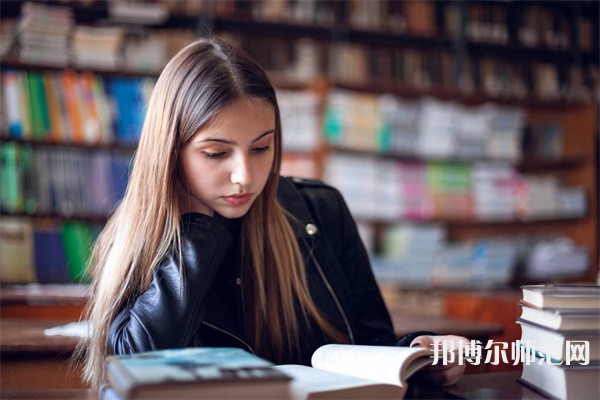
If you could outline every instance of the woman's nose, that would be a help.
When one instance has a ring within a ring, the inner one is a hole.
[[[240,157],[232,171],[231,177],[232,183],[239,184],[242,186],[246,186],[252,182],[252,171],[249,158],[245,156]]]

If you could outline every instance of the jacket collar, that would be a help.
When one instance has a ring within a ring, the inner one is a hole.
[[[318,235],[318,230],[311,232],[310,225],[317,226],[309,211],[303,198],[301,193],[297,187],[295,181],[302,182],[299,178],[280,177],[277,194],[277,198],[284,209],[291,214],[292,218],[288,218],[295,234],[300,239],[306,240],[309,237],[313,237]]]

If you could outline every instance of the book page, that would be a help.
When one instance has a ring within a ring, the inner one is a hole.
[[[345,345],[332,345],[324,345],[314,352],[311,362],[313,367],[338,373],[372,380],[378,382],[404,386],[406,379],[419,369],[433,362],[431,350],[420,348],[377,346]]]
[[[293,399],[303,399],[324,397],[331,398],[346,398],[342,395],[346,393],[348,398],[357,398],[361,395],[368,395],[369,398],[375,398],[379,394],[387,394],[386,398],[402,398],[406,389],[399,386],[384,388],[379,386],[386,385],[374,381],[328,371],[301,365],[279,365],[274,367],[280,371],[293,378],[290,389]]]

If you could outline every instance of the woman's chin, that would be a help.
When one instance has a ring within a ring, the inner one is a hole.
[[[246,206],[226,207],[221,207],[215,210],[218,214],[225,218],[230,219],[235,219],[240,218],[246,215],[250,209],[250,205],[244,205]]]

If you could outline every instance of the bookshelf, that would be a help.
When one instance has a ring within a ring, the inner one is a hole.
[[[110,2],[100,1],[67,3],[75,25],[116,26],[138,39],[142,31],[161,35],[185,30],[188,38],[208,33],[215,33],[238,42],[267,69],[278,89],[292,93],[310,94],[311,118],[324,119],[333,94],[341,90],[378,99],[383,93],[405,101],[419,102],[426,98],[459,105],[470,110],[485,104],[522,110],[524,126],[536,121],[556,123],[561,127],[560,153],[544,158],[528,153],[500,158],[484,154],[465,159],[452,154],[442,156],[405,154],[378,148],[345,147],[327,141],[318,126],[318,138],[300,146],[288,148],[287,155],[299,165],[291,168],[319,178],[328,177],[328,158],[338,155],[427,166],[433,164],[472,166],[480,162],[500,161],[519,176],[551,176],[563,185],[578,188],[585,198],[585,211],[576,215],[531,216],[521,214],[498,220],[489,220],[470,215],[432,215],[417,218],[403,217],[357,216],[358,222],[368,227],[376,250],[381,250],[386,229],[399,223],[443,225],[448,241],[472,242],[481,237],[516,237],[520,235],[561,235],[570,239],[589,254],[589,266],[578,278],[595,279],[598,272],[597,128],[598,82],[598,25],[598,4],[592,1],[523,2],[443,1],[390,2],[386,1],[337,1],[291,2],[222,0],[217,2],[152,2],[153,6],[166,8],[167,16],[159,22],[114,22]],[[108,83],[111,79],[156,79],[156,69],[133,68],[126,63],[116,68],[70,64],[62,66],[18,59],[18,46],[2,58],[2,70],[61,75],[65,69],[77,75],[91,74]],[[135,139],[125,142],[114,139],[94,142],[18,138],[5,129],[1,132],[3,147],[10,144],[44,152],[56,150],[89,154],[133,154]],[[3,207],[4,216],[31,217],[35,220],[77,220],[102,223],[109,211],[72,213],[7,210]],[[3,20],[18,17],[22,11],[20,2],[8,2],[0,11]],[[44,4],[64,6],[62,1],[45,1]],[[514,279],[503,284],[516,284]]]

